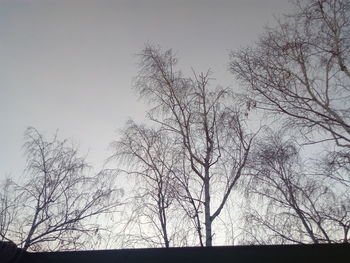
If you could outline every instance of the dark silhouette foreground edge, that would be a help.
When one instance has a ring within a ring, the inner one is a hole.
[[[5,253],[0,250],[1,262],[43,263],[59,263],[57,262],[68,263],[72,262],[79,263],[100,263],[104,262],[127,263],[150,263],[165,262],[169,263],[173,262],[180,263],[192,262],[209,263],[231,262],[244,263],[257,262],[261,263],[288,262],[318,262],[327,262],[331,263],[338,262],[350,262],[350,244],[320,244],[318,245],[279,245],[257,246],[237,246],[215,247],[205,247],[165,248],[143,249],[100,250],[84,251],[50,252],[41,252],[35,253],[25,252],[21,253],[20,258],[13,256],[13,260],[4,258]]]

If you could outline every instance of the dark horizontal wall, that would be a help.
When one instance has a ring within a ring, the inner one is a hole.
[[[291,262],[296,263],[303,262],[308,263],[315,262],[319,263],[324,262],[332,263],[337,262],[350,262],[350,244],[336,244],[330,245],[289,245],[267,246],[237,246],[233,247],[189,248],[181,248],[139,249],[111,250],[85,251],[69,252],[52,252],[30,253],[25,254],[20,262],[25,263],[81,263],[113,263],[155,263],[159,262],[176,263],[198,262],[203,263],[223,263],[227,262],[244,263],[252,263],[254,262],[265,263],[283,262],[281,263]]]

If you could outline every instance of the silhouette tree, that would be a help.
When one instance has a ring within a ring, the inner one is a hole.
[[[180,160],[176,170],[172,170],[172,175],[177,183],[178,192],[177,199],[183,209],[190,217],[196,228],[200,245],[212,246],[213,231],[212,226],[213,222],[221,212],[237,182],[244,172],[246,165],[252,141],[254,136],[245,132],[244,116],[233,104],[233,97],[228,90],[219,87],[214,89],[209,86],[209,73],[198,75],[194,74],[193,78],[184,78],[182,72],[175,69],[177,60],[171,50],[163,51],[158,48],[147,46],[140,55],[140,70],[136,83],[136,87],[142,97],[148,100],[154,106],[148,113],[149,119],[164,133],[172,139],[173,143],[171,147],[174,160]],[[157,163],[157,169],[161,169]]]
[[[33,251],[42,250],[69,249],[80,247],[84,247],[84,243],[88,243],[87,237],[97,234],[103,228],[94,220],[99,216],[113,212],[120,204],[119,199],[121,191],[116,189],[111,178],[105,178],[108,174],[101,173],[93,177],[86,176],[88,166],[84,158],[79,157],[77,149],[69,145],[67,140],[60,141],[56,134],[52,140],[47,140],[35,128],[28,128],[25,133],[25,140],[24,147],[27,158],[26,176],[22,183],[18,184],[10,180],[7,184],[1,200],[1,239],[6,240],[11,240],[24,250],[29,249]]]
[[[279,21],[277,28],[269,28],[261,37],[255,47],[245,49],[231,53],[231,59],[230,68],[235,77],[241,81],[247,89],[247,102],[249,106],[256,107],[275,117],[283,119],[285,127],[289,128],[295,134],[297,128],[306,145],[322,142],[335,142],[334,150],[329,150],[328,156],[324,160],[332,176],[345,183],[349,184],[350,117],[350,90],[349,86],[350,80],[349,62],[350,56],[350,1],[317,0],[319,1],[296,1],[296,12]]]
[[[160,245],[156,240],[160,234],[162,240],[161,245],[165,247],[169,247],[171,241],[174,242],[176,233],[170,233],[170,223],[181,216],[178,210],[176,215],[172,214],[171,215],[176,198],[174,176],[176,171],[177,159],[172,148],[172,143],[165,133],[159,130],[148,128],[144,126],[135,124],[133,121],[129,121],[126,128],[123,131],[120,140],[112,143],[113,148],[115,152],[112,158],[120,161],[128,166],[125,171],[129,175],[135,175],[138,177],[137,182],[137,194],[132,201],[136,204],[135,216],[133,219],[134,223],[145,225],[149,223],[147,230],[149,231],[151,227],[154,227],[159,235],[155,235],[153,239],[149,237],[143,238],[144,234],[139,233],[141,239]],[[146,231],[143,227],[140,231]]]
[[[255,209],[248,209],[246,215],[246,228],[249,238],[259,242],[276,243],[327,243],[348,242],[348,234],[350,226],[350,208],[349,204],[350,198],[347,187],[342,184],[336,184],[321,175],[309,174],[299,155],[297,146],[291,141],[284,141],[280,133],[271,135],[260,142],[253,154],[255,171],[249,178],[246,190],[250,198],[256,202]]]

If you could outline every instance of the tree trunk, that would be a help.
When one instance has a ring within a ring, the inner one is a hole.
[[[210,206],[210,183],[209,170],[209,166],[205,168],[204,187],[205,200],[204,204],[205,212],[205,219],[206,237],[206,246],[208,247],[212,246],[212,224]]]

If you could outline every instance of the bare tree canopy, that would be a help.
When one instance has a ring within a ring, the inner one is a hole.
[[[247,183],[246,191],[254,209],[247,209],[245,230],[249,241],[272,244],[279,243],[339,243],[348,242],[348,238],[350,226],[350,196],[347,187],[341,184],[337,184],[320,175],[309,174],[299,155],[297,146],[292,140],[284,140],[281,134],[275,134],[271,132],[269,136],[264,138],[258,143],[253,155],[254,159],[254,170]]]
[[[175,198],[175,180],[174,176],[176,169],[178,159],[174,153],[172,146],[173,142],[166,134],[160,130],[145,127],[144,125],[138,125],[132,121],[129,121],[122,133],[121,139],[112,144],[115,152],[112,158],[117,159],[126,164],[127,168],[125,172],[130,176],[137,176],[136,180],[137,184],[136,194],[133,201],[136,207],[133,207],[135,216],[132,219],[133,223],[147,225],[146,229],[144,228],[138,229],[142,232],[137,234],[141,240],[154,245],[161,245],[169,248],[171,240],[174,245],[177,233],[170,228],[172,222],[176,223],[176,219],[181,216],[179,211],[169,216],[173,209],[173,205]],[[143,233],[152,228],[156,228],[156,234],[153,238],[149,236],[145,238]],[[161,236],[159,243],[157,233]]]
[[[264,109],[275,115],[282,113],[286,119],[286,124],[293,128],[297,127],[301,129],[306,137],[312,132],[316,131],[328,136],[322,140],[330,139],[335,141],[338,146],[350,149],[350,74],[349,70],[350,58],[350,1],[319,0],[315,1],[296,2],[296,12],[292,15],[285,16],[276,28],[269,28],[262,36],[255,47],[231,53],[231,61],[230,68],[233,74],[246,86],[249,91],[247,95],[251,105]]]
[[[291,131],[298,129],[300,136],[304,144],[325,143],[335,143],[329,147],[329,153],[323,160],[324,172],[328,172],[330,176],[349,185],[350,179],[349,175],[350,163],[350,74],[349,70],[350,58],[350,1],[319,0],[317,1],[296,1],[296,10],[294,14],[288,15],[279,21],[277,28],[269,28],[260,38],[256,46],[231,53],[230,69],[235,76],[247,89],[246,96],[248,107],[256,107],[284,121],[284,125]]]
[[[267,29],[254,46],[231,53],[230,68],[234,76],[246,87],[245,98],[249,109],[255,107],[263,110],[266,114],[282,121],[285,130],[303,146],[317,143],[327,145],[326,154],[313,157],[307,166],[298,154],[299,148],[293,141],[284,141],[270,130],[270,137],[261,142],[253,156],[255,169],[248,188],[250,198],[257,195],[261,201],[258,209],[247,213],[248,223],[246,231],[250,231],[251,240],[258,242],[264,240],[271,243],[288,242],[306,243],[335,242],[348,242],[349,220],[349,201],[348,188],[350,180],[350,59],[350,1],[319,0],[315,1],[295,1],[295,11],[279,20],[276,27]]]
[[[198,75],[194,72],[192,78],[184,77],[182,72],[176,69],[177,58],[173,54],[171,50],[163,51],[158,47],[147,46],[140,55],[140,72],[137,78],[136,87],[140,94],[151,103],[153,107],[148,113],[149,118],[158,126],[161,132],[167,134],[172,142],[170,149],[172,155],[171,159],[177,162],[175,166],[167,162],[167,173],[160,172],[164,176],[171,171],[177,190],[177,201],[191,219],[195,228],[201,245],[211,246],[213,237],[212,226],[213,222],[221,212],[238,180],[242,175],[246,165],[253,137],[245,131],[244,115],[240,112],[239,108],[233,105],[233,97],[229,90],[220,87],[214,88],[210,87],[210,72]],[[164,163],[158,163],[151,168],[162,169]],[[135,142],[135,134],[129,133],[125,138],[133,137]],[[153,156],[152,160],[157,160],[162,156]],[[159,153],[153,152],[151,154],[159,155]],[[133,156],[138,157],[134,151]]]
[[[95,221],[96,217],[113,212],[120,203],[120,190],[115,189],[113,177],[106,178],[107,174],[101,173],[93,177],[87,176],[88,166],[84,158],[80,157],[77,150],[66,140],[59,140],[56,134],[52,140],[47,140],[35,128],[28,128],[25,134],[25,141],[24,148],[27,159],[26,175],[22,183],[18,184],[10,180],[6,182],[1,201],[1,239],[12,241],[25,250],[43,250],[70,249],[84,246],[87,237],[97,234],[103,228]]]

